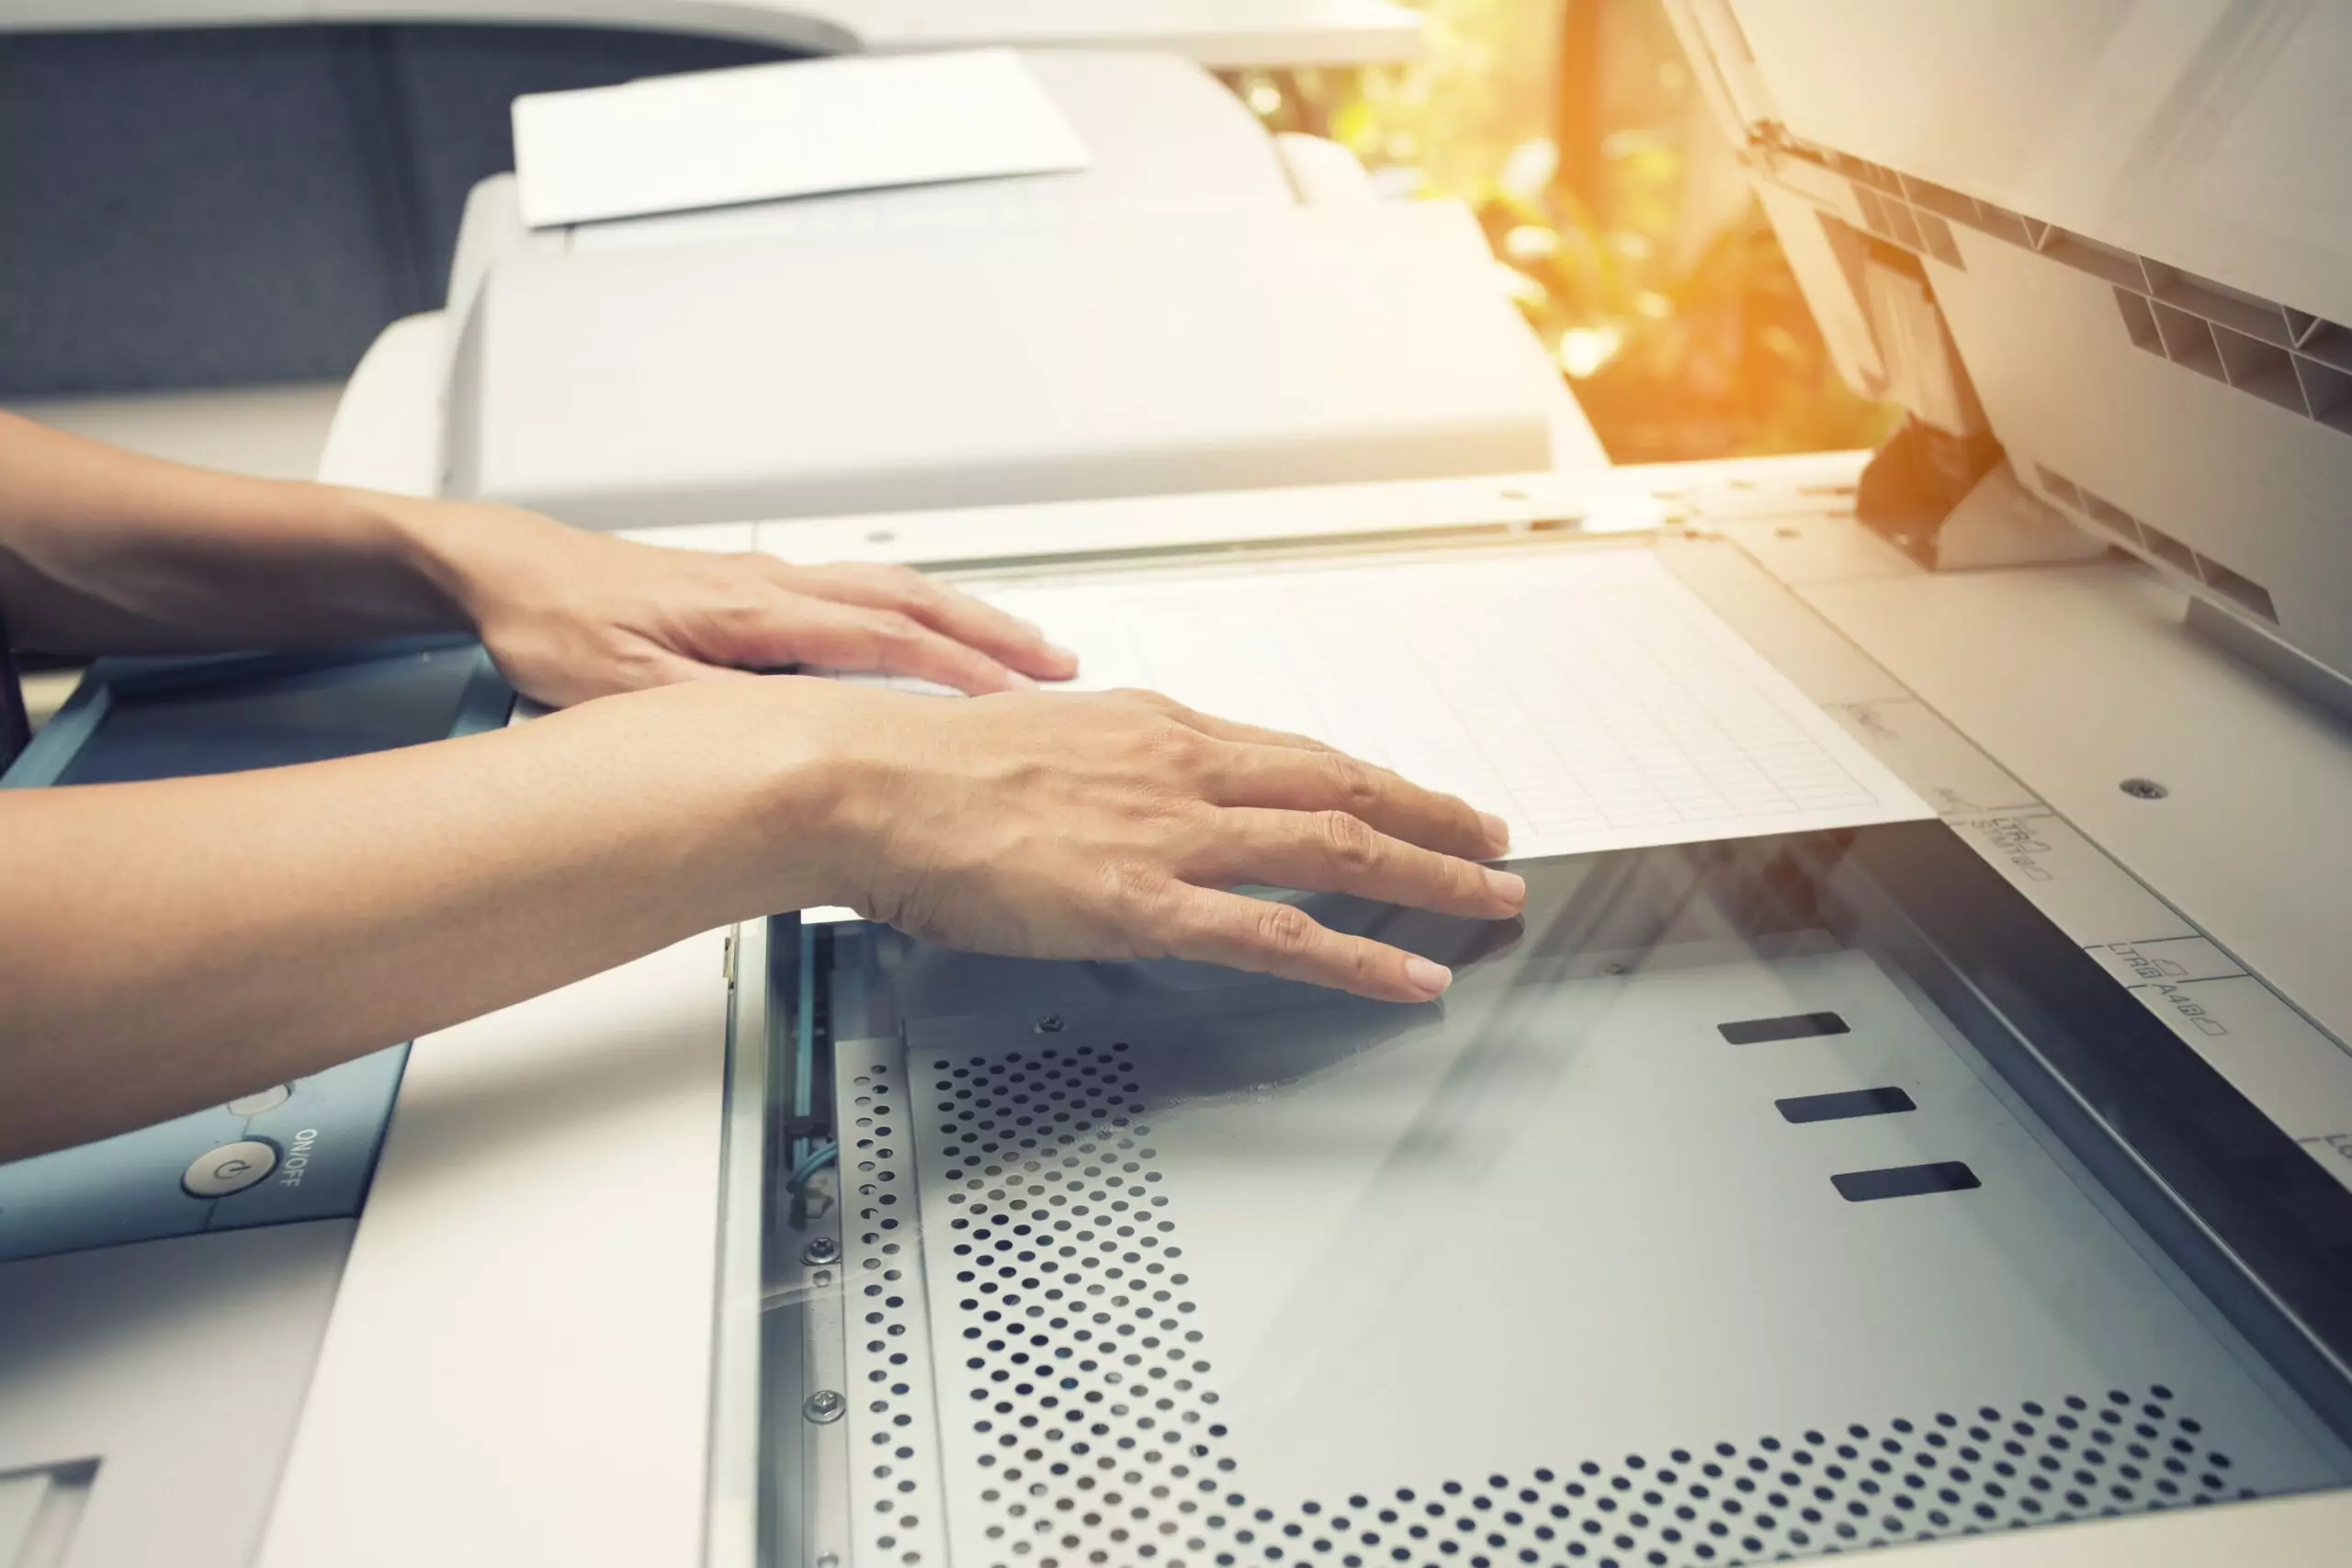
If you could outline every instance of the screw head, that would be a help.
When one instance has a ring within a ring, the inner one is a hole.
[[[1048,1014],[1041,1017],[1035,1026],[1036,1032],[1043,1034],[1059,1033],[1065,1029],[1065,1021],[1060,1016]]]
[[[831,1235],[819,1235],[809,1240],[801,1251],[801,1260],[808,1265],[825,1265],[836,1262],[841,1258],[841,1247],[837,1239]]]
[[[808,1421],[819,1424],[828,1424],[838,1420],[846,1412],[846,1397],[836,1390],[820,1390],[809,1395],[804,1403],[804,1415]]]
[[[2145,800],[2160,800],[2167,797],[2170,792],[2168,787],[2156,781],[2144,778],[2134,777],[2122,780],[2119,786],[2122,792],[2135,798]]]

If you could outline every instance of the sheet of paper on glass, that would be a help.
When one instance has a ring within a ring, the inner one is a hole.
[[[1181,577],[1101,577],[981,588],[983,597],[1035,623],[1081,657],[1080,690],[1146,687],[1224,717],[1311,736],[1500,815],[1511,825],[1514,858],[1570,854],[1926,818],[1933,810],[1643,549],[1522,552],[1468,560],[1415,560],[1306,570],[1209,570]],[[916,681],[888,680],[898,689],[935,691]]]

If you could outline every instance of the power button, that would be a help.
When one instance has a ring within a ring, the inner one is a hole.
[[[277,1168],[281,1154],[276,1145],[263,1140],[243,1140],[220,1145],[197,1158],[185,1171],[182,1183],[184,1190],[193,1198],[210,1200],[238,1193],[266,1179]]]

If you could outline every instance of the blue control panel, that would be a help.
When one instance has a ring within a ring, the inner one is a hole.
[[[0,1261],[215,1230],[358,1213],[408,1052],[401,1044],[286,1085],[269,1086],[236,1101],[115,1137],[0,1167]]]
[[[443,637],[308,655],[103,662],[6,773],[0,787],[35,787],[225,773],[319,761],[415,744],[503,724],[514,699],[477,645]],[[360,1212],[407,1055],[401,1043],[291,1083],[259,1086],[234,1100],[130,1133],[0,1167],[0,1261],[245,1226],[355,1215]]]

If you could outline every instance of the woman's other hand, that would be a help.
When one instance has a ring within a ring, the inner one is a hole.
[[[918,677],[972,695],[1005,692],[1074,676],[1078,661],[1026,623],[904,567],[875,565],[795,566],[762,554],[721,554],[653,546],[573,529],[517,508],[443,502],[431,504],[432,573],[470,619],[502,671],[519,692],[556,707],[624,691],[805,665]]]
[[[1300,908],[1231,892],[1252,886],[1343,893],[1468,917],[1502,919],[1521,912],[1526,889],[1519,877],[1476,863],[1506,852],[1509,834],[1499,819],[1308,739],[1216,719],[1150,693],[1020,694],[958,702],[830,685],[797,704],[833,773],[826,847],[778,845],[780,853],[825,853],[842,902],[913,935],[960,949],[1062,960],[1184,957],[1401,1001],[1429,1000],[1451,981],[1443,967],[1390,946],[1325,929]]]

